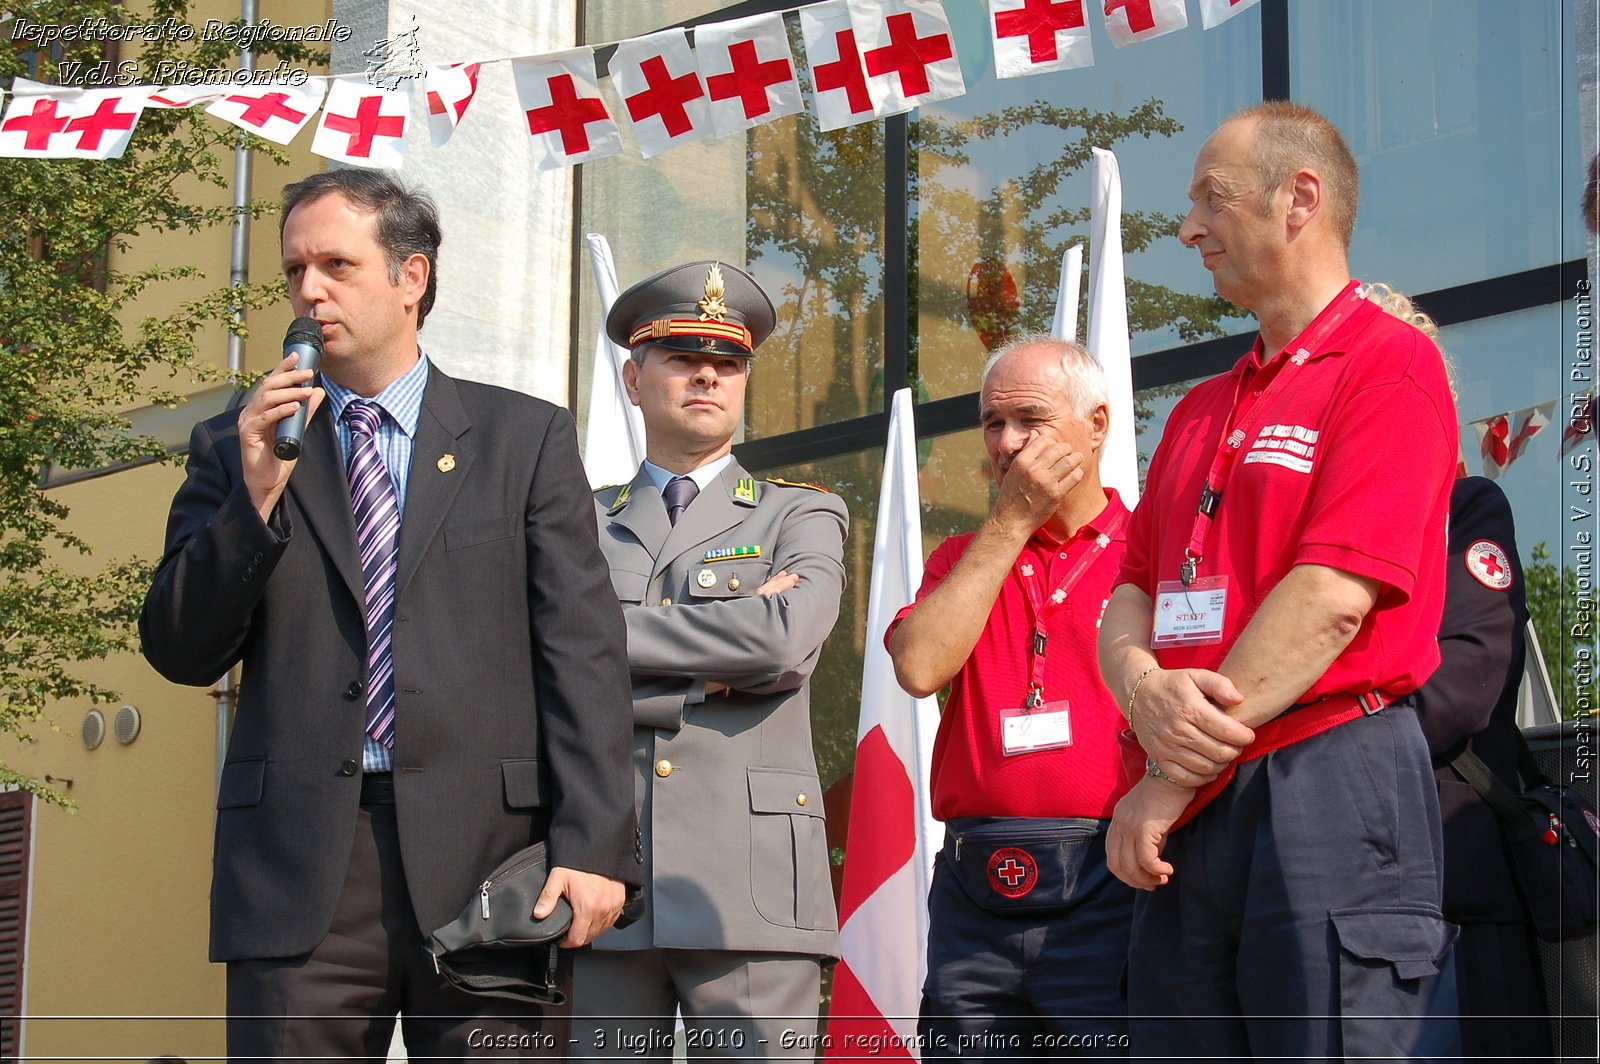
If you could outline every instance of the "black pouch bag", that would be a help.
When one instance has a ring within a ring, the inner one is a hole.
[[[1551,782],[1540,770],[1520,733],[1518,737],[1519,774],[1524,785],[1520,794],[1513,791],[1472,752],[1470,744],[1450,761],[1453,768],[1493,807],[1501,821],[1515,878],[1528,920],[1541,940],[1556,942],[1582,935],[1594,927],[1600,917],[1597,911],[1597,852],[1600,848],[1600,817],[1575,788]]]
[[[1105,859],[1105,821],[1080,818],[975,818],[950,821],[943,856],[961,888],[973,903],[993,913],[1022,915],[1066,908],[1099,888],[1110,875]]]
[[[557,986],[558,944],[571,927],[573,913],[565,897],[559,897],[551,914],[539,921],[530,915],[549,875],[546,845],[541,842],[517,852],[492,871],[456,920],[429,935],[429,948],[438,971],[454,986],[469,992],[537,1005],[564,1005],[566,996]]]

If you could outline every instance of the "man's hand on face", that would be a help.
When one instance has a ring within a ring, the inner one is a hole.
[[[1044,431],[1036,429],[1026,443],[1003,470],[999,498],[994,511],[997,517],[1018,529],[1025,528],[1029,534],[1043,525],[1058,508],[1068,494],[1084,477],[1084,455],[1073,450],[1067,443]]]

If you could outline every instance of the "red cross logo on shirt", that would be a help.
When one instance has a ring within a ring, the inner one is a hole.
[[[857,114],[873,110],[853,30],[846,29],[836,32],[836,42],[839,58],[833,62],[814,67],[813,74],[816,90],[820,92],[843,88],[846,92],[846,98],[851,114]]]
[[[549,106],[527,110],[526,115],[530,134],[539,134],[552,131],[560,131],[563,152],[570,155],[589,151],[590,145],[586,127],[589,123],[605,121],[608,117],[602,100],[598,97],[583,98],[577,95],[572,74],[562,74],[548,79],[552,102]]]
[[[338,132],[351,134],[344,154],[360,157],[370,156],[374,139],[378,136],[397,138],[402,136],[404,131],[404,119],[398,116],[381,116],[382,98],[375,95],[362,98],[354,117],[330,113],[325,116],[325,127]]]
[[[260,96],[234,95],[225,98],[230,102],[242,104],[246,107],[237,120],[261,128],[272,118],[279,118],[298,123],[306,119],[307,114],[286,106],[289,95],[281,92],[272,92]]]
[[[69,123],[69,119],[56,114],[57,101],[52,98],[44,98],[35,102],[32,112],[7,119],[0,127],[0,131],[8,132],[19,131],[26,133],[23,150],[34,151],[48,149],[50,137],[64,131]]]
[[[867,75],[880,76],[892,73],[899,74],[902,95],[912,97],[928,93],[930,89],[926,68],[931,64],[951,58],[953,54],[947,34],[921,38],[917,36],[913,16],[906,12],[889,15],[886,22],[890,38],[890,44],[867,51],[863,57]]]
[[[995,13],[996,36],[1001,38],[1023,36],[1028,38],[1031,61],[1035,63],[1049,62],[1058,59],[1056,32],[1065,29],[1084,27],[1083,0],[1024,0],[1024,8]]]
[[[1503,568],[1492,553],[1485,553],[1480,556],[1480,564],[1482,564],[1487,574],[1492,578],[1496,578],[1503,572]]]
[[[659,115],[669,136],[676,136],[691,131],[693,126],[684,105],[705,94],[694,71],[675,77],[671,76],[664,59],[659,56],[652,56],[641,63],[640,70],[647,83],[647,89],[625,99],[631,119],[636,123],[653,115]]]
[[[1008,898],[1019,898],[1030,892],[1038,882],[1038,864],[1029,852],[1017,847],[1000,847],[990,856],[987,866],[989,883],[996,892]]]
[[[117,112],[119,99],[109,98],[100,102],[94,113],[71,120],[64,131],[68,133],[79,133],[78,150],[98,151],[103,133],[127,130],[133,127],[139,112]]]
[[[746,119],[752,119],[765,114],[771,109],[766,90],[768,86],[782,83],[793,79],[793,73],[788,61],[782,58],[765,61],[759,59],[755,41],[739,41],[730,46],[729,53],[733,68],[731,72],[711,76],[706,81],[706,88],[712,101],[717,101],[737,97],[741,98]]]
[[[1514,580],[1509,557],[1503,547],[1493,540],[1481,539],[1471,544],[1467,550],[1464,559],[1469,572],[1476,580],[1492,590],[1504,591],[1510,588]]]
[[[1152,11],[1152,0],[1107,0],[1104,13],[1108,17],[1118,8],[1124,9],[1130,30],[1136,34],[1154,28],[1155,20]]]

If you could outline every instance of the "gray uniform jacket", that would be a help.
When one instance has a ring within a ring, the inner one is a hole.
[[[629,485],[596,493],[601,548],[626,620],[634,703],[634,748],[645,866],[646,915],[630,928],[606,932],[595,945],[600,949],[682,948],[755,950],[835,956],[837,941],[821,792],[812,749],[808,680],[835,622],[844,581],[842,549],[849,518],[841,499],[818,490],[756,482],[732,462],[671,526],[659,490],[642,469]],[[800,578],[797,588],[770,598],[754,594],[767,577],[783,568]],[[731,691],[704,696],[707,682],[725,684]]]

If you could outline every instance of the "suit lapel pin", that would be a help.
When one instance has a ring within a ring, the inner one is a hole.
[[[439,471],[443,473],[450,473],[456,466],[456,460],[453,454],[446,453],[438,459],[436,464]]]

